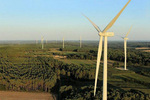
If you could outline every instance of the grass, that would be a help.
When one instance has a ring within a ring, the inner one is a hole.
[[[96,61],[94,60],[85,60],[71,59],[59,59],[59,60],[69,64],[73,64],[71,63],[79,65],[88,66],[95,67],[96,65]]]
[[[134,73],[130,74],[127,74],[123,76],[127,78],[132,78],[137,80],[145,82],[150,84],[150,77],[148,77]]]

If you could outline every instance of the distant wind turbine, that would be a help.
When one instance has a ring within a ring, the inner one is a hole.
[[[80,37],[80,49],[82,47],[82,43],[81,36]]]
[[[43,42],[44,38],[42,35],[41,40],[42,49],[44,49],[44,42],[43,44],[44,40]]]
[[[63,38],[63,49],[64,47],[64,36]]]
[[[127,37],[130,32],[132,28],[132,26],[131,26],[128,32],[124,38],[122,37],[124,40],[124,53],[125,57],[124,64],[124,70],[126,70],[126,61],[127,55],[126,54],[127,50],[126,45],[127,47],[127,42],[128,38]]]
[[[112,26],[115,22],[126,7],[129,3],[131,0],[129,0],[126,4],[121,10],[113,19],[106,27],[103,31],[99,30],[101,29],[87,17],[84,15],[92,24],[98,32],[100,37],[99,45],[98,49],[97,60],[96,71],[95,80],[94,95],[94,97],[96,93],[97,81],[98,75],[100,62],[102,50],[102,46],[103,38],[104,36],[104,56],[103,71],[103,98],[102,96],[103,100],[107,100],[107,37],[111,37],[115,35],[114,34],[113,32],[107,32],[108,29],[112,27]]]

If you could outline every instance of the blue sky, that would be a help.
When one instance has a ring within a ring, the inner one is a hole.
[[[42,35],[49,40],[60,40],[63,36],[67,40],[78,40],[81,35],[84,40],[98,40],[99,38],[97,32],[85,17],[82,16],[82,12],[87,16],[103,30],[106,26],[116,15],[122,8],[128,0],[0,0],[0,40],[33,40],[40,39]],[[109,40],[122,40],[117,35],[125,36],[131,25],[134,25],[129,36],[129,40],[150,40],[150,4],[150,0],[131,0],[130,4],[127,7],[116,22],[108,31],[113,31],[116,35],[113,37],[109,38]]]

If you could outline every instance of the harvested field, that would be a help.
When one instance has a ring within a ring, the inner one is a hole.
[[[23,92],[18,92],[4,91],[0,91],[0,100],[56,100],[52,97],[54,96],[48,93],[37,93]]]
[[[150,52],[150,47],[139,47],[134,49],[138,50],[142,50],[144,52]]]
[[[141,50],[149,50],[150,48],[148,47],[139,47],[134,49]]]
[[[150,50],[143,50],[143,52],[150,52]]]

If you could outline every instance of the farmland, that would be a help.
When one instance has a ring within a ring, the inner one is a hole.
[[[93,95],[95,72],[96,61],[97,53],[97,41],[91,42],[86,42],[88,41],[83,42],[83,47],[79,48],[78,42],[72,42],[68,41],[65,45],[64,50],[62,47],[62,43],[60,42],[57,43],[51,42],[44,44],[44,49],[41,49],[41,44],[1,44],[0,47],[0,90],[3,91],[29,92],[40,93],[48,93],[53,95],[61,100],[72,99],[78,99],[82,100],[87,99],[87,100],[96,99],[102,99],[102,88],[103,56],[101,62],[100,67],[97,92],[95,98]],[[127,59],[127,71],[116,69],[119,68],[123,68],[124,57],[123,46],[123,42],[112,42],[107,46],[109,47],[108,52],[108,99],[119,99],[128,100],[137,98],[142,100],[146,99],[150,99],[150,52],[144,52],[140,49],[135,49],[141,47],[148,48],[150,42],[129,42],[128,52]]]
[[[53,96],[48,93],[35,93],[23,92],[19,92],[5,91],[0,91],[0,100],[54,100]]]

